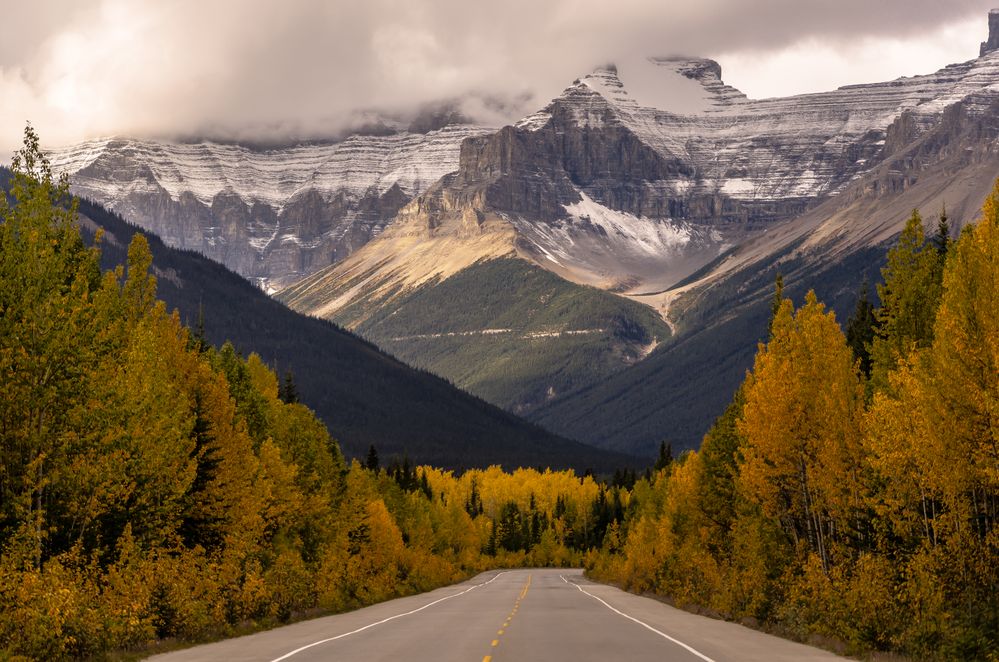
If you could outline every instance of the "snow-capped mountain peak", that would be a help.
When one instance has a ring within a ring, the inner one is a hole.
[[[54,172],[70,174],[74,193],[102,203],[156,233],[172,245],[200,251],[265,286],[286,284],[353,251],[383,229],[402,205],[458,166],[459,147],[465,138],[489,132],[489,128],[466,124],[450,124],[423,132],[412,132],[399,125],[374,134],[354,134],[337,141],[265,149],[208,141],[188,143],[120,138],[96,139],[49,153]]]

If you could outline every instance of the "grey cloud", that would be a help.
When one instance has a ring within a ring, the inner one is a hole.
[[[0,39],[0,95],[7,100],[0,117],[5,124],[33,118],[45,137],[47,129],[60,141],[94,134],[131,133],[184,136],[257,137],[330,135],[359,120],[358,111],[375,108],[398,113],[441,99],[470,97],[479,101],[467,104],[497,123],[542,103],[595,64],[636,55],[766,53],[809,40],[846,47],[864,38],[906,38],[974,17],[981,17],[982,33],[967,38],[974,47],[983,37],[988,2],[980,0],[842,0],[831,2],[792,0],[668,2],[664,0],[366,0],[310,1],[219,0],[40,2],[36,0],[8,13],[4,24],[21,26]],[[5,147],[21,126],[0,126],[0,141]],[[497,103],[480,103],[483,98],[503,101],[507,110],[496,113]]]

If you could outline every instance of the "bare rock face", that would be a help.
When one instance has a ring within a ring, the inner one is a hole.
[[[989,14],[989,36],[987,40],[981,43],[980,52],[980,56],[983,56],[994,51],[999,50],[999,9],[992,9]]]
[[[854,182],[949,120],[947,109],[959,105],[967,117],[988,115],[999,96],[999,54],[989,53],[976,60],[946,67],[936,73],[877,84],[848,86],[830,92],[754,101],[723,83],[719,64],[702,58],[651,58],[639,65],[604,66],[576,81],[542,110],[495,133],[467,139],[462,145],[457,173],[444,179],[427,194],[423,207],[433,209],[436,200],[448,200],[451,207],[464,205],[505,218],[517,229],[519,250],[546,268],[572,280],[635,295],[668,289],[736,246],[842,193]],[[898,175],[898,182],[883,182],[887,189],[910,186],[913,175]],[[429,212],[427,224],[434,225],[434,212]]]
[[[106,205],[131,221],[161,236],[170,245],[200,252],[268,289],[277,289],[344,258],[379,234],[400,208],[447,173],[457,169],[461,141],[489,130],[474,125],[449,123],[455,116],[425,117],[413,128],[397,126],[350,136],[337,142],[265,150],[208,142],[187,144],[121,139],[95,140],[49,154],[56,172],[70,174],[73,192]]]
[[[265,150],[211,143],[182,144],[118,139],[93,141],[51,154],[55,171],[69,173],[75,192],[103,203],[176,246],[197,250],[267,287],[279,288],[346,258],[382,233],[407,205],[420,211],[420,231],[432,234],[450,218],[467,218],[466,231],[473,229],[473,212],[503,219],[517,229],[517,246],[541,265],[571,279],[630,293],[668,288],[742,242],[845,191],[852,183],[940,125],[947,108],[959,103],[968,117],[982,116],[999,96],[999,11],[992,10],[981,57],[926,75],[784,98],[753,100],[723,82],[719,63],[704,58],[662,57],[601,67],[573,83],[543,109],[497,131],[475,127],[454,110],[427,111],[408,125],[387,125],[334,142]]]

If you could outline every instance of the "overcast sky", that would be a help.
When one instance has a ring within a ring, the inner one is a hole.
[[[712,57],[721,63],[725,81],[753,97],[787,95],[934,71],[947,64],[974,58],[987,34],[987,11],[995,0],[282,0],[32,0],[6,3],[0,21],[0,153],[18,146],[25,121],[30,119],[48,147],[104,135],[211,136],[265,140],[332,136],[365,109],[406,110],[443,98],[468,98],[467,108],[496,124],[537,108],[595,65],[641,55],[685,54]],[[481,99],[499,99],[508,105],[500,110]]]

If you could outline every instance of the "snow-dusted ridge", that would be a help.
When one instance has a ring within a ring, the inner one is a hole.
[[[720,66],[710,59],[679,57],[646,58],[601,67],[576,81],[548,105],[501,132],[469,124],[450,124],[422,134],[388,123],[379,135],[352,135],[337,141],[266,150],[212,142],[185,143],[109,137],[49,153],[56,173],[69,173],[74,192],[101,202],[177,246],[198,250],[265,286],[284,286],[344,259],[382,233],[404,207],[439,182],[446,190],[432,214],[491,212],[516,232],[516,245],[541,265],[574,280],[633,294],[665,289],[772,223],[789,220],[824,198],[837,195],[882,163],[890,151],[934,127],[947,107],[960,102],[970,114],[985,112],[999,97],[999,20],[978,58],[925,75],[874,84],[846,86],[829,92],[756,100],[723,83]],[[466,154],[467,162],[459,163],[462,141],[478,136]],[[457,225],[455,245],[466,238],[472,225]],[[443,219],[432,217],[425,225],[434,232]],[[424,270],[407,258],[406,269]],[[493,242],[487,252],[501,252]]]
[[[380,233],[402,205],[456,168],[463,139],[492,131],[488,128],[465,124],[451,124],[420,134],[400,128],[378,135],[355,134],[338,141],[263,150],[209,141],[190,143],[106,137],[48,153],[56,174],[69,174],[73,192],[101,203],[141,226],[160,235],[169,245],[196,250],[240,273],[270,292],[346,256]]]
[[[584,191],[578,190],[579,202],[563,206],[569,218],[550,223],[533,223],[525,219],[513,217],[509,219],[522,238],[521,247],[539,264],[573,281],[618,291],[658,289],[666,287],[697,264],[707,261],[728,247],[718,230],[678,220],[640,216],[609,208],[595,201]]]
[[[175,201],[187,192],[204,205],[210,205],[218,194],[229,191],[248,203],[264,203],[279,212],[290,199],[304,190],[315,190],[329,200],[340,193],[359,197],[372,192],[383,194],[395,184],[409,196],[420,193],[442,176],[457,168],[460,143],[466,137],[483,133],[489,129],[468,125],[453,125],[423,134],[400,132],[384,136],[353,135],[339,142],[268,150],[254,150],[239,145],[210,142],[186,143],[107,138],[90,141],[49,153],[54,172],[70,174],[74,187],[81,192],[111,205],[134,189],[135,181],[144,180],[162,187]]]
[[[558,108],[569,110],[578,126],[597,130],[608,124],[623,125],[660,154],[690,164],[698,174],[697,182],[679,178],[672,183],[724,194],[738,200],[767,201],[835,194],[883,152],[886,129],[904,113],[910,112],[918,129],[926,127],[949,105],[963,101],[972,112],[983,110],[999,96],[999,50],[967,62],[948,66],[934,73],[879,83],[847,86],[828,92],[754,101],[723,83],[718,63],[700,58],[652,58],[619,66],[604,66],[575,82],[546,108],[522,120],[517,127],[536,131],[544,127]]]

